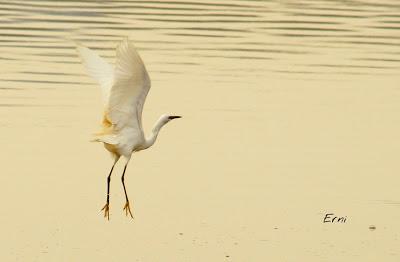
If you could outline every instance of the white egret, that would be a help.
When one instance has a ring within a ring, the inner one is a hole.
[[[124,175],[132,153],[149,148],[155,143],[157,136],[164,125],[173,119],[181,117],[163,114],[156,123],[149,137],[145,137],[142,125],[142,111],[145,100],[150,88],[150,79],[144,64],[132,43],[126,37],[118,46],[116,50],[116,60],[114,68],[95,52],[85,47],[78,45],[77,50],[87,70],[88,74],[98,82],[101,88],[104,102],[104,109],[101,132],[97,133],[93,141],[104,143],[105,148],[113,155],[114,162],[107,178],[107,197],[105,206],[101,209],[104,213],[104,217],[109,218],[109,198],[111,175],[114,167],[121,155],[125,161],[123,173],[121,178],[124,190],[126,201],[123,211],[133,217],[130,207],[129,201],[124,182]]]

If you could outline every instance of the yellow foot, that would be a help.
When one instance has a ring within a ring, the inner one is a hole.
[[[131,212],[129,202],[127,201],[123,209],[125,211],[126,215],[127,216],[128,216],[128,212],[129,214],[133,220],[133,216]]]
[[[104,209],[104,217],[108,219],[109,221],[109,203],[105,203],[107,204],[100,210],[103,211]]]

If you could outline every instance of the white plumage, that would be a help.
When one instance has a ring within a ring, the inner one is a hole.
[[[82,46],[76,47],[89,75],[97,81],[102,90],[104,109],[102,125],[102,130],[95,135],[94,141],[103,142],[107,150],[111,152],[114,157],[114,163],[107,179],[107,200],[106,204],[103,208],[105,217],[109,218],[109,187],[112,171],[116,162],[123,156],[126,161],[122,179],[126,200],[124,208],[125,212],[133,217],[130,208],[129,202],[124,183],[124,175],[129,161],[133,152],[145,149],[153,145],[161,128],[172,119],[181,118],[178,116],[162,115],[155,125],[150,136],[146,138],[143,131],[142,122],[142,113],[145,100],[151,85],[150,79],[144,64],[138,53],[132,43],[126,37],[118,46],[116,52],[116,58],[115,67],[112,66],[92,50]]]

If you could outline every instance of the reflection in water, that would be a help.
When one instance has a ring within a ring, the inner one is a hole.
[[[123,35],[130,35],[142,53],[151,52],[158,61],[147,61],[153,71],[165,78],[172,74],[189,73],[208,75],[206,81],[238,81],[238,74],[226,74],[227,71],[240,72],[240,82],[253,82],[254,76],[264,75],[266,79],[276,78],[283,79],[307,75],[307,79],[323,81],[362,75],[394,75],[398,73],[400,57],[400,24],[400,6],[397,1],[384,0],[377,3],[366,1],[298,1],[294,3],[286,1],[231,1],[216,3],[200,1],[115,1],[111,2],[73,1],[1,1],[0,12],[2,19],[0,27],[0,60],[4,69],[0,87],[14,86],[11,82],[18,82],[23,87],[31,81],[42,86],[59,84],[79,84],[75,78],[81,74],[74,48],[74,41],[82,42],[101,52],[104,57],[112,57],[115,44]],[[48,80],[48,75],[61,77]],[[31,66],[39,61],[43,66]]]

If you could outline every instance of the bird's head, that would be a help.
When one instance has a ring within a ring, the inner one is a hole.
[[[164,124],[165,124],[171,121],[171,120],[181,118],[181,116],[178,116],[165,114],[163,115],[162,115],[159,121],[163,123]]]

